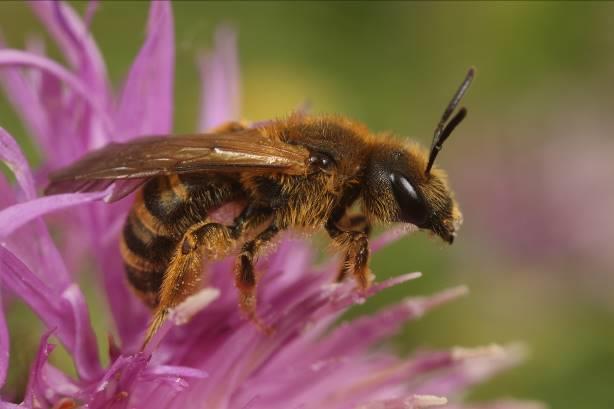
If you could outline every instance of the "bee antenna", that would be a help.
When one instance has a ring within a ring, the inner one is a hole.
[[[448,120],[458,105],[460,101],[466,92],[473,79],[475,72],[475,70],[472,66],[468,71],[463,81],[446,108],[435,130],[430,152],[428,163],[425,172],[426,175],[428,175],[443,144],[456,127],[460,124],[467,114],[467,109],[463,107],[455,114],[448,123]]]

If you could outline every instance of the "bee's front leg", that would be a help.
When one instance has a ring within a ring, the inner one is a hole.
[[[256,300],[256,288],[257,282],[254,267],[254,260],[262,248],[273,239],[273,237],[281,230],[274,222],[252,240],[245,243],[242,248],[236,263],[235,274],[235,285],[239,292],[239,304],[241,309],[251,321],[255,323],[260,329],[267,333],[272,330],[258,318],[256,310],[257,303]]]
[[[344,250],[344,260],[337,277],[338,282],[344,280],[348,275],[352,275],[356,281],[360,289],[364,291],[369,287],[373,278],[368,266],[369,256],[369,246],[368,237],[371,227],[366,218],[362,215],[357,215],[348,217],[343,230],[338,226],[339,220],[332,218],[326,223],[326,229],[329,235],[339,247]]]

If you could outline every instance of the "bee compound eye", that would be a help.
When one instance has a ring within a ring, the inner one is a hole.
[[[418,200],[418,196],[414,188],[407,178],[393,174],[392,173],[391,177],[393,184],[398,184],[399,190],[403,191],[404,195],[408,196],[412,200]]]
[[[428,217],[428,212],[425,204],[423,200],[409,180],[409,179],[402,175],[392,172],[389,176],[396,202],[399,207],[399,221],[411,223],[419,227],[423,227]]]

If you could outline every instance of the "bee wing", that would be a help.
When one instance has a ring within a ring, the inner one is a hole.
[[[127,143],[112,143],[101,149],[90,153],[75,163],[50,175],[50,183],[45,192],[47,194],[96,191],[103,190],[112,184],[120,186],[110,200],[117,200],[133,191],[149,178],[160,175],[208,172],[223,173],[247,172],[256,173],[280,173],[298,175],[306,172],[309,153],[305,148],[274,140],[265,136],[257,128],[228,133],[146,137]]]

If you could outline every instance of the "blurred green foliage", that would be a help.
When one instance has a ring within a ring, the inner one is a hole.
[[[465,154],[479,149],[484,140],[498,141],[510,135],[529,146],[557,136],[525,132],[529,129],[547,129],[548,121],[564,121],[556,112],[580,106],[594,108],[597,117],[614,109],[614,47],[614,4],[597,2],[560,3],[548,2],[331,2],[174,2],[177,52],[175,130],[182,133],[195,129],[199,95],[195,56],[210,46],[213,31],[222,22],[238,28],[243,82],[243,112],[246,118],[259,119],[285,115],[308,98],[317,113],[340,113],[360,120],[375,130],[393,130],[400,135],[411,135],[426,145],[442,109],[468,67],[476,66],[479,74],[465,101],[471,114],[439,158],[440,166],[453,162],[457,173],[451,175],[452,182],[463,178],[462,170],[472,166],[472,162],[463,160]],[[563,275],[547,264],[533,265],[503,256],[472,229],[472,220],[465,220],[466,231],[451,249],[420,234],[401,241],[375,255],[372,266],[379,279],[412,270],[425,272],[424,278],[386,292],[354,312],[369,311],[408,295],[430,292],[465,282],[471,289],[471,296],[447,306],[408,326],[393,343],[405,354],[418,346],[478,345],[493,342],[525,341],[532,353],[526,364],[475,390],[474,399],[510,396],[542,400],[559,409],[614,408],[611,386],[614,372],[614,305],[575,284],[590,277],[574,266]],[[106,58],[112,79],[118,84],[143,40],[148,3],[144,2],[102,2],[92,28]],[[42,28],[22,3],[1,2],[0,27],[9,44],[20,48],[28,34],[45,35]],[[37,154],[7,103],[0,101],[0,123],[20,139],[34,162]],[[23,308],[14,307],[10,321],[13,326],[24,317]],[[20,352],[13,355],[11,365],[26,365]],[[98,334],[105,335],[104,324],[97,324]],[[75,2],[76,9],[83,10],[86,4]],[[59,57],[58,51],[50,48],[51,55]],[[27,338],[26,332],[13,333]]]

